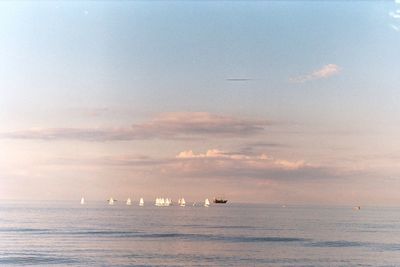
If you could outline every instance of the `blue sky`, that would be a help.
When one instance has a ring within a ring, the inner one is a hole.
[[[391,1],[377,2],[336,1],[324,2],[279,1],[269,2],[128,2],[72,2],[62,1],[24,2],[0,2],[0,60],[4,63],[0,69],[1,92],[0,103],[0,133],[6,165],[15,167],[0,167],[0,180],[5,198],[19,198],[29,193],[15,189],[19,184],[40,182],[50,189],[55,185],[47,180],[63,183],[73,194],[62,192],[46,194],[46,198],[75,198],[83,193],[73,188],[90,175],[90,183],[98,184],[98,191],[85,193],[97,198],[110,194],[106,176],[119,176],[121,186],[113,185],[114,194],[130,194],[124,189],[132,187],[152,198],[151,185],[164,181],[170,184],[174,172],[180,172],[179,164],[169,162],[182,152],[191,151],[188,178],[181,190],[188,190],[202,178],[215,180],[222,192],[236,175],[203,161],[208,151],[215,162],[242,165],[246,177],[230,184],[226,194],[245,202],[253,194],[259,195],[258,201],[282,201],[305,202],[314,200],[332,202],[339,189],[333,190],[331,198],[316,194],[309,187],[356,184],[363,178],[367,187],[363,192],[344,193],[346,201],[367,201],[368,185],[382,184],[377,177],[391,177],[390,188],[397,188],[392,178],[396,176],[400,167],[394,163],[399,152],[396,148],[399,129],[399,82],[400,4]],[[141,158],[140,167],[116,168],[113,159]],[[299,184],[305,188],[304,193],[285,199]],[[207,194],[207,189],[195,191],[192,198]],[[261,165],[262,154],[269,154],[268,164]],[[215,173],[200,173],[201,168],[215,168]],[[376,189],[377,202],[388,203]],[[178,195],[172,187],[159,189]],[[14,175],[13,168],[21,168],[23,174]],[[113,167],[101,169],[104,160]],[[154,173],[143,165],[161,170]],[[147,174],[142,180],[134,173]],[[297,176],[301,178],[288,181],[287,177]],[[254,154],[243,154],[245,147]],[[40,163],[30,160],[37,157],[42,159]],[[239,195],[239,187],[248,190]],[[71,182],[70,175],[77,181]]]

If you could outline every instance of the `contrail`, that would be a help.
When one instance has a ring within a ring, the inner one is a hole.
[[[226,81],[239,82],[246,81],[250,81],[254,79],[249,78],[227,78]]]

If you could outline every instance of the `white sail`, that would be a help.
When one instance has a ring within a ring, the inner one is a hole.
[[[143,198],[140,198],[139,205],[140,206],[144,206],[144,202]]]
[[[108,201],[109,205],[114,205],[114,201],[115,202],[113,198],[111,197]]]
[[[169,206],[173,203],[172,202],[170,198],[159,197],[161,198],[156,198],[155,205],[157,206],[161,206],[161,207],[165,206]]]
[[[131,205],[131,203],[132,203],[130,198],[128,198],[126,202],[126,205]]]
[[[206,199],[205,200],[204,206],[206,207],[209,207],[210,205],[209,199],[208,198]]]
[[[182,198],[181,201],[180,206],[185,206],[186,203],[184,198]]]
[[[178,205],[182,204],[181,203],[181,198],[179,198],[178,201]]]
[[[82,205],[86,204],[85,203],[85,201],[84,197],[82,197],[80,203]]]

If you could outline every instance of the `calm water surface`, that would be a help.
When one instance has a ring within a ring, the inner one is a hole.
[[[10,265],[65,266],[400,266],[400,208],[365,208],[357,212],[347,207],[310,207],[298,206],[285,208],[270,206],[240,204],[214,205],[209,208],[188,206],[184,207],[156,207],[150,204],[144,207],[121,205],[110,206],[103,203],[91,203],[82,206],[77,203],[54,202],[56,203],[37,202],[33,203],[4,203],[0,205],[0,266]]]

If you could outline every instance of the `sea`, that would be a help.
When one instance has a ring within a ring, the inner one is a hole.
[[[212,205],[208,208],[201,205],[181,207],[177,206],[157,207],[147,202],[143,208],[134,203],[131,207],[119,202],[115,205],[109,205],[105,202],[96,202],[80,205],[79,200],[75,202],[1,202],[0,207],[0,266],[400,266],[400,208],[380,207],[361,207],[361,210],[355,210],[351,207],[313,206],[290,206],[229,203]]]

